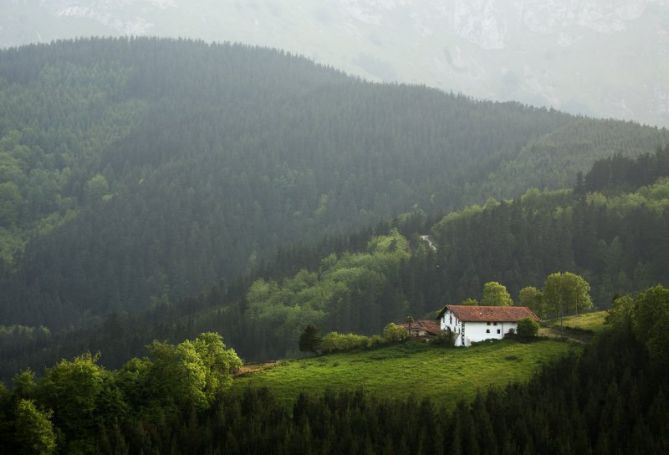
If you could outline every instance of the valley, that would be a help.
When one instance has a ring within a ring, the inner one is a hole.
[[[669,452],[668,350],[669,293],[669,130],[627,121],[590,118],[513,102],[485,101],[424,86],[368,81],[283,51],[251,45],[143,37],[88,38],[0,49],[0,452],[23,454],[359,453],[374,454],[663,453]],[[68,3],[63,15],[123,28],[115,14],[140,3],[170,15],[180,2],[100,3],[87,9]],[[474,21],[457,32],[491,51],[510,37],[478,32]],[[356,2],[344,2],[356,21],[371,25],[387,20]],[[645,15],[645,9],[614,9],[606,16],[622,26]],[[538,29],[569,26],[537,22],[528,11],[523,24]],[[412,2],[375,2],[387,14]],[[583,12],[578,27],[596,28],[598,19]]]

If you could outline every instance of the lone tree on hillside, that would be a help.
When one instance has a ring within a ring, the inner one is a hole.
[[[579,312],[592,307],[593,305],[590,295],[590,285],[584,278],[576,274],[569,272],[560,273],[560,272],[549,274],[546,280],[544,288],[544,302],[547,308],[547,311],[555,313],[557,316],[561,316],[566,312],[579,314]]]
[[[313,325],[307,325],[304,330],[300,336],[299,341],[299,347],[300,351],[305,352],[311,352],[315,354],[319,351],[322,339],[319,334],[319,330]]]
[[[513,306],[513,301],[505,286],[497,282],[488,282],[484,284],[483,294],[480,305],[487,306]]]

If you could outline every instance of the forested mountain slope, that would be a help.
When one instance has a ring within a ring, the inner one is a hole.
[[[281,48],[304,55],[372,80],[420,83],[485,99],[511,100],[596,116],[630,119],[669,127],[669,93],[666,82],[669,78],[669,3],[665,0],[586,0],[563,2],[548,0],[333,0],[326,2],[295,0],[214,1],[210,0],[33,0],[11,1],[0,2],[0,47],[84,36],[178,36],[217,41],[234,41]]]
[[[232,279],[279,246],[343,232],[419,206],[430,213],[460,206],[465,201],[485,200],[492,191],[475,189],[508,163],[527,162],[524,172],[533,172],[538,165],[524,155],[549,152],[556,172],[542,170],[547,185],[561,186],[574,180],[561,172],[564,166],[586,171],[595,158],[615,151],[633,155],[669,141],[667,131],[614,122],[582,120],[552,111],[532,109],[518,105],[478,102],[419,87],[369,84],[301,58],[266,49],[155,39],[92,39],[0,51],[0,269],[2,289],[0,320],[65,328],[110,311],[139,309],[196,293],[219,279]],[[542,138],[587,121],[578,154],[562,148],[553,140],[546,146]],[[516,195],[525,190],[527,182],[506,182],[502,196]],[[607,131],[629,131],[633,141]]]
[[[29,364],[38,371],[55,360],[89,350],[102,353],[102,363],[114,367],[143,352],[144,345],[158,338],[176,342],[209,330],[222,332],[230,344],[246,359],[278,358],[296,352],[298,337],[306,324],[314,324],[324,331],[378,333],[387,322],[404,320],[407,315],[432,318],[443,305],[480,297],[484,283],[497,280],[507,286],[515,301],[523,286],[542,288],[547,275],[561,270],[582,274],[592,286],[592,297],[597,308],[609,308],[613,297],[659,283],[669,286],[669,179],[669,146],[633,161],[619,156],[598,161],[574,190],[544,191],[532,190],[512,201],[492,201],[431,219],[418,211],[359,233],[332,238],[315,247],[303,246],[285,250],[265,266],[231,285],[221,284],[200,295],[172,305],[161,305],[140,315],[114,314],[90,328],[57,335],[36,329],[18,328],[0,334],[0,377],[8,377]],[[434,249],[421,236],[431,232]]]

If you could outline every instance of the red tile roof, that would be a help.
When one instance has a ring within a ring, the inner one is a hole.
[[[440,324],[436,321],[430,320],[417,320],[417,321],[398,324],[403,327],[408,331],[415,330],[423,330],[428,333],[434,335],[439,335],[441,332]]]
[[[541,319],[527,307],[515,306],[480,306],[458,305],[447,305],[446,309],[452,312],[460,321],[467,322],[516,322],[522,319],[527,318],[533,319],[538,322]]]

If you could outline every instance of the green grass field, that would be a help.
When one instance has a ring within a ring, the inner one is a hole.
[[[590,331],[594,333],[598,333],[605,329],[605,319],[608,313],[607,311],[598,311],[590,313],[586,313],[579,315],[565,317],[563,323],[565,327],[570,328]],[[560,327],[560,320],[555,320],[552,325],[555,327]]]
[[[453,406],[460,398],[473,398],[478,390],[485,390],[491,386],[498,387],[511,383],[525,381],[543,364],[579,347],[571,343],[547,340],[526,344],[508,341],[480,345],[469,348],[451,349],[416,343],[409,343],[363,352],[339,354],[283,362],[276,367],[238,377],[233,386],[238,391],[250,386],[271,388],[279,399],[287,401],[294,399],[301,391],[315,395],[327,388],[338,390],[354,390],[359,388],[380,397],[404,398],[408,396],[430,397]]]

